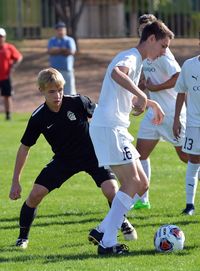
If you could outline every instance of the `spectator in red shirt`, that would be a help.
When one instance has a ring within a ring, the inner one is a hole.
[[[11,75],[12,73],[18,65],[22,60],[22,56],[20,52],[16,49],[14,45],[11,44],[6,42],[6,31],[2,28],[0,28],[0,87],[1,95],[2,95],[4,99],[4,103],[6,118],[6,120],[10,120],[11,118],[12,102],[12,92]]]

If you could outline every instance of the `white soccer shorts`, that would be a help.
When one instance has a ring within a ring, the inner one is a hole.
[[[150,115],[146,114],[140,124],[139,132],[138,133],[137,138],[143,139],[156,140],[163,140],[169,142],[175,146],[181,146],[184,144],[185,128],[185,120],[181,120],[181,132],[180,139],[177,140],[174,136],[173,131],[173,120],[174,122],[173,116],[169,116],[164,118],[163,123],[159,125],[156,125],[152,124],[152,119],[148,116]]]
[[[94,147],[97,158],[100,166],[108,167],[112,165],[119,165],[131,163],[140,157],[139,153],[137,151],[131,142],[135,139],[129,134],[127,129],[123,127],[114,128],[106,127],[90,126],[90,134]]]
[[[200,155],[200,127],[187,127],[186,130],[185,137],[185,141],[182,147],[182,150],[183,152],[195,155]]]

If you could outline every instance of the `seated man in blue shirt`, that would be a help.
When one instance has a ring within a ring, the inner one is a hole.
[[[75,84],[74,69],[74,57],[76,50],[76,46],[75,42],[73,38],[68,36],[67,33],[67,29],[65,23],[61,22],[55,25],[55,27],[56,35],[49,40],[48,45],[48,52],[49,56],[50,66],[58,70],[62,74],[64,78],[66,83],[64,89],[64,94],[76,94]]]

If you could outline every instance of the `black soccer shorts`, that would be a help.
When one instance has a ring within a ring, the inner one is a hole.
[[[45,187],[49,190],[49,192],[59,187],[72,176],[82,171],[83,171],[89,174],[93,179],[98,187],[100,187],[103,182],[107,180],[116,179],[115,175],[112,171],[108,169],[104,169],[103,167],[98,167],[97,160],[92,163],[86,163],[84,160],[82,164],[80,162],[73,167],[72,165],[69,166],[65,160],[60,158],[55,158],[47,164],[45,168],[44,167],[38,176],[35,181],[35,184],[39,184]]]
[[[5,79],[7,80],[0,80],[0,84],[1,96],[8,96],[6,97],[12,96],[13,93],[12,90],[11,80],[9,79]]]

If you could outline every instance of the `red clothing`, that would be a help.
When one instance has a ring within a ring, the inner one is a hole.
[[[22,56],[20,52],[16,49],[14,45],[7,43],[3,43],[5,44],[1,47],[0,48],[0,80],[5,80],[9,78],[10,70],[14,62],[21,58]]]

